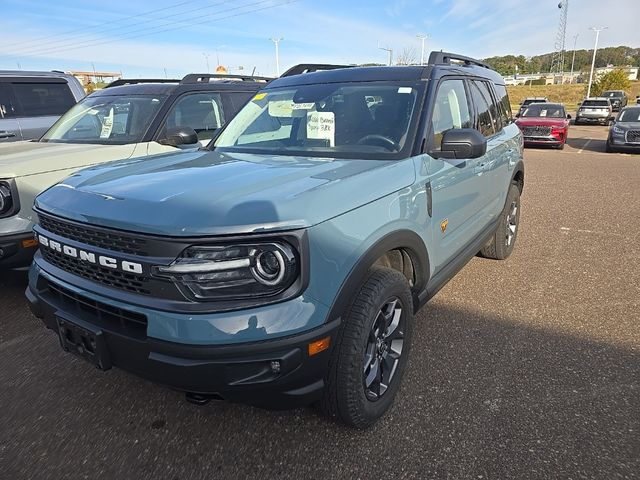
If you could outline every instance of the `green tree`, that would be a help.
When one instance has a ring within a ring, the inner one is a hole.
[[[631,83],[626,72],[620,69],[616,69],[601,76],[598,80],[593,83],[591,92],[593,96],[598,96],[607,90],[623,90],[628,91],[631,85]]]

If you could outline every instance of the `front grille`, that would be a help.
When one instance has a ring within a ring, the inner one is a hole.
[[[625,141],[628,143],[640,143],[640,130],[630,130],[626,132],[626,136]]]
[[[39,213],[39,219],[40,225],[46,230],[54,234],[86,244],[118,252],[143,256],[147,256],[147,241],[143,239],[115,231],[105,231],[82,225],[74,224],[46,215]]]
[[[117,288],[144,295],[150,295],[150,291],[148,286],[149,278],[142,275],[121,272],[94,264],[85,262],[76,258],[65,255],[62,253],[49,248],[41,248],[40,251],[46,261],[63,270],[72,274],[97,282],[110,287]]]
[[[551,127],[537,126],[525,126],[523,129],[523,136],[549,136],[551,133]]]
[[[140,335],[146,335],[147,319],[145,315],[116,307],[97,301],[76,293],[66,288],[48,281],[47,284],[48,290],[60,306],[67,309],[70,314],[89,314],[101,322],[121,327],[123,329],[131,331]]]

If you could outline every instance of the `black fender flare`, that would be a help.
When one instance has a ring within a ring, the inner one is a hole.
[[[418,297],[420,292],[425,289],[429,278],[429,259],[426,246],[422,238],[414,231],[404,229],[391,232],[381,237],[360,257],[347,276],[340,287],[327,316],[328,323],[342,316],[354,296],[359,290],[370,269],[378,259],[388,251],[396,249],[403,249],[408,253],[414,266],[415,276],[415,282],[412,287],[413,311],[417,311],[419,303]]]
[[[513,183],[519,183],[520,187],[521,194],[524,188],[525,170],[524,162],[521,158],[516,164],[513,169],[510,180],[510,184]],[[519,174],[521,177],[521,182],[514,180]]]

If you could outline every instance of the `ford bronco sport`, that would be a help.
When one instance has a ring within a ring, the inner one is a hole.
[[[480,61],[435,51],[426,66],[346,68],[299,74],[295,68],[257,93],[204,151],[168,154],[149,162],[138,160],[113,163],[80,171],[37,197],[39,251],[35,257],[26,294],[34,314],[58,335],[62,347],[104,369],[114,366],[187,393],[189,400],[202,403],[214,398],[279,409],[314,403],[330,416],[362,429],[387,412],[398,390],[408,361],[415,313],[475,255],[505,260],[516,243],[524,178],[522,134],[512,120],[503,78]]]
[[[215,131],[229,119],[266,83],[267,79],[248,76],[209,75],[191,74],[181,80],[117,80],[104,89],[95,92],[71,108],[36,142],[18,142],[0,146],[0,269],[28,267],[37,246],[32,233],[34,214],[31,208],[36,195],[81,168],[111,161],[188,149],[196,149],[208,143]]]

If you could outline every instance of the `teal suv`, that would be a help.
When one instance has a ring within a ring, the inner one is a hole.
[[[258,92],[204,149],[115,162],[79,171],[36,197],[35,208],[40,219],[34,231],[39,242],[26,294],[34,314],[56,333],[63,348],[105,370],[115,366],[152,381],[186,392],[189,400],[202,404],[213,398],[278,409],[316,403],[326,414],[358,428],[370,425],[386,412],[398,391],[408,363],[415,313],[476,254],[500,260],[510,256],[517,237],[524,177],[522,135],[512,119],[503,78],[480,61],[436,51],[425,66],[348,68],[302,64]]]

